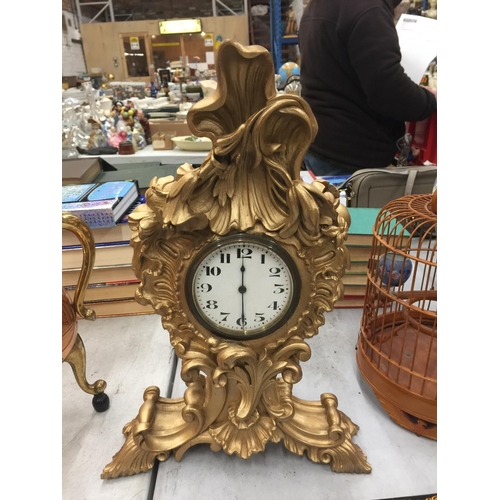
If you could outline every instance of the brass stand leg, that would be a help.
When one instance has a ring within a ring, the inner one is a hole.
[[[71,367],[78,385],[83,391],[94,396],[92,403],[96,411],[100,412],[105,411],[109,408],[109,398],[104,392],[107,385],[105,381],[100,379],[92,384],[89,384],[86,378],[86,353],[84,344],[79,334],[78,333],[75,342],[70,352],[66,357],[63,362],[67,362]]]

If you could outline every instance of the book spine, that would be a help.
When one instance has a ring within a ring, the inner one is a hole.
[[[95,243],[95,248],[114,246],[128,246],[130,243],[130,241],[116,241],[112,242],[113,241],[109,242]],[[62,246],[62,250],[79,250],[83,247],[80,245],[74,244],[76,245],[64,245]]]
[[[108,229],[119,224],[128,224],[128,216],[140,205],[147,202],[143,194],[135,203],[133,203],[130,207],[118,221],[114,220],[113,208],[114,204],[104,202],[89,202],[63,203],[62,208],[65,211],[70,212],[80,217],[86,222],[90,229]],[[94,220],[98,218],[98,213],[106,214],[107,223],[99,223]],[[82,247],[78,244],[71,246],[72,247]],[[63,244],[63,248],[69,247],[70,245],[64,246]]]
[[[150,314],[156,313],[154,309],[151,305],[141,305],[132,299],[123,299],[121,300],[114,300],[90,304],[88,306],[95,311],[97,318],[108,317],[131,316],[139,315]]]
[[[110,282],[92,283],[87,286],[87,289],[98,288],[103,288],[118,287],[130,285],[137,285],[141,283],[141,281],[136,279],[137,280],[126,280]],[[64,287],[68,290],[74,290],[78,287],[75,285],[68,285]]]
[[[93,206],[88,205],[86,206],[77,206],[82,204],[74,204],[74,206],[63,206],[63,211],[68,211],[82,219],[90,228],[111,227],[115,226],[115,223],[112,204],[96,204]]]

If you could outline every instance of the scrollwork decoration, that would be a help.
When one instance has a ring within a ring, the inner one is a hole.
[[[315,335],[324,321],[324,315],[343,294],[341,279],[350,260],[345,244],[350,219],[336,188],[324,180],[306,184],[299,178],[302,159],[317,131],[317,123],[307,103],[299,97],[289,94],[277,95],[274,82],[274,68],[269,52],[260,46],[245,47],[227,40],[220,46],[217,59],[218,87],[214,94],[196,103],[188,113],[188,123],[194,135],[209,137],[214,146],[199,169],[187,164],[179,166],[176,177],[153,178],[146,193],[146,202],[129,216],[134,251],[133,269],[141,283],[135,296],[140,303],[152,305],[170,334],[171,342],[182,363],[181,376],[187,387],[183,399],[160,398],[158,388],[147,388],[138,415],[125,428],[126,442],[103,472],[102,477],[109,478],[138,473],[150,468],[155,459],[165,460],[172,451],[178,460],[193,444],[208,443],[214,451],[220,450],[245,458],[264,450],[267,442],[283,442],[287,449],[299,455],[305,453],[315,462],[330,464],[333,471],[365,473],[371,470],[362,451],[350,441],[359,428],[338,409],[334,394],[323,394],[320,401],[304,401],[292,395],[292,387],[302,379],[300,363],[309,359],[312,352],[305,340]],[[302,291],[297,310],[288,322],[267,337],[241,341],[227,341],[205,330],[190,313],[184,289],[187,268],[199,251],[213,240],[238,231],[269,236],[287,250],[301,274]]]

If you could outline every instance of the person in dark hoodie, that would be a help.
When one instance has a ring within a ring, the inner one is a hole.
[[[393,164],[398,149],[397,142],[405,135],[405,122],[421,121],[431,115],[438,109],[434,92],[415,83],[408,77],[401,65],[401,53],[394,18],[394,10],[402,0],[310,0],[302,15],[299,31],[299,44],[301,59],[301,73],[302,97],[308,102],[318,122],[318,133],[304,159],[305,166],[317,175],[348,175],[362,168],[383,168]]]

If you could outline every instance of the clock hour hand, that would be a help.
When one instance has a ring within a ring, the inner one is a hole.
[[[243,264],[243,259],[241,259],[242,264],[240,269],[241,271],[241,285],[238,290],[241,294],[241,326],[243,331],[245,328],[245,322],[244,301],[244,295],[246,291],[246,288],[244,284],[244,276],[245,268]]]

